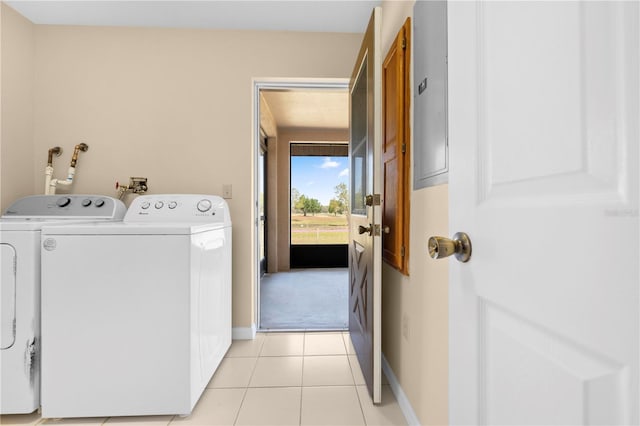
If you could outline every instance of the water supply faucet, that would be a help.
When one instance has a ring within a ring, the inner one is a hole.
[[[47,164],[45,168],[45,194],[49,194],[51,181],[52,179],[54,169],[53,168],[53,156],[59,157],[62,152],[62,147],[56,146],[49,149],[48,154]]]
[[[118,190],[118,199],[122,199],[127,192],[138,194],[144,194],[148,189],[147,182],[147,178],[143,177],[130,177],[129,185],[122,185],[117,181],[115,185],[116,190]]]
[[[60,156],[62,152],[62,148],[58,146],[56,146],[48,150],[48,157],[47,166],[52,166],[53,164],[53,157],[54,153],[58,158]]]
[[[88,145],[84,143],[79,143],[81,144],[76,145],[72,156],[70,167],[71,167],[75,168],[76,166],[78,155],[80,151],[85,152],[88,150]]]

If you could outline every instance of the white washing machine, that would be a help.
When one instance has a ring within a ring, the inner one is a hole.
[[[127,209],[121,201],[108,197],[92,195],[75,195],[36,195],[17,200],[4,213],[0,219],[1,296],[0,400],[0,414],[14,414],[31,413],[40,406],[40,237],[42,226],[50,224],[67,224],[82,221],[105,221],[122,220]]]
[[[190,414],[231,343],[231,223],[227,203],[218,196],[192,195],[148,195],[135,198],[121,224],[93,224],[43,228],[42,239],[42,333],[43,337],[42,370],[42,416],[46,418]]]

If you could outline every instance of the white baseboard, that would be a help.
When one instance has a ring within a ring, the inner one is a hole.
[[[398,380],[386,359],[383,353],[382,356],[382,368],[389,382],[391,390],[395,396],[401,410],[404,415],[408,425],[411,426],[420,426],[420,422],[412,407],[408,398],[400,385]]]
[[[257,325],[253,324],[249,327],[232,327],[232,340],[251,340],[255,339],[256,333],[256,326]]]

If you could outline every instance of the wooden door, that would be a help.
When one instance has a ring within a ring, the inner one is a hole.
[[[384,190],[384,201],[382,213],[383,229],[382,252],[383,260],[403,274],[408,275],[409,220],[410,216],[409,205],[409,147],[410,125],[410,45],[411,19],[407,18],[397,35],[388,52],[382,66],[382,154]]]
[[[349,143],[350,165],[350,187],[349,284],[349,332],[370,394],[374,403],[379,403],[381,399],[381,240],[379,233],[381,220],[380,205],[380,187],[381,136],[380,123],[381,104],[380,20],[381,8],[375,8],[366,31],[350,82],[350,139]]]
[[[468,264],[450,260],[450,424],[535,424],[539,425],[638,424],[639,296],[638,142],[639,138],[639,2],[450,2],[449,11],[450,232],[466,231],[472,240],[472,255]]]

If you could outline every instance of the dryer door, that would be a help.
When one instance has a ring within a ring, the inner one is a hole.
[[[14,247],[3,242],[0,246],[1,263],[0,266],[1,282],[1,308],[0,312],[1,318],[1,345],[0,349],[8,349],[14,344],[16,327],[16,314],[15,310],[16,302],[16,253]]]

